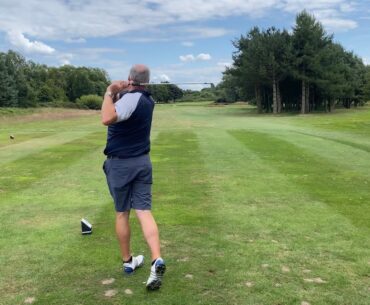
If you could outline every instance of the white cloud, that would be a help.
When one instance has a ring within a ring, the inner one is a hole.
[[[177,29],[179,29],[179,30],[183,29],[184,32],[189,33],[192,37],[197,38],[211,38],[223,36],[229,33],[230,31],[226,29],[222,28],[199,27],[182,27]]]
[[[201,53],[195,56],[192,54],[183,55],[179,56],[180,60],[184,62],[197,61],[207,61],[211,59],[211,55],[207,53]]]
[[[73,54],[69,53],[63,53],[65,54],[61,54],[57,56],[60,64],[61,66],[66,65],[71,65],[71,60],[74,56]]]
[[[198,37],[215,37],[225,35],[227,30],[220,28],[207,27],[198,29],[196,23],[211,19],[236,15],[242,15],[255,16],[276,4],[278,0],[220,0],[216,2],[209,0],[189,0],[185,2],[158,0],[124,1],[120,0],[94,1],[89,1],[88,5],[83,5],[84,1],[71,1],[49,0],[46,5],[44,1],[36,0],[19,1],[15,7],[13,0],[1,0],[0,21],[0,28],[4,31],[16,30],[22,33],[41,39],[54,39],[73,42],[81,42],[88,37],[105,37],[134,32],[140,33],[140,30],[159,29],[166,31],[171,26],[191,24],[193,28],[189,28],[189,33]]]
[[[62,66],[67,65],[71,65],[71,64],[70,60],[63,58],[61,59],[60,60],[60,65]]]
[[[65,41],[65,42],[70,43],[85,43],[86,41],[86,39],[82,38],[67,38]]]
[[[20,32],[15,30],[13,30],[8,32],[7,36],[10,43],[14,46],[19,48],[28,53],[30,53],[51,54],[55,52],[55,49],[41,42],[37,41],[31,41],[27,38]]]
[[[346,13],[352,12],[356,10],[356,3],[352,1],[342,0],[312,0],[308,1],[304,0],[285,0],[276,6],[290,13],[298,13],[304,9],[308,11],[316,17],[324,26],[326,30],[334,32],[345,31],[353,29],[357,27],[358,25],[356,21],[346,17]]]
[[[340,10],[345,13],[355,11],[355,3],[353,2],[349,2],[351,3],[344,3],[340,4]]]
[[[207,61],[211,59],[211,55],[207,53],[208,54],[202,53],[201,53],[197,55],[196,58],[198,60],[203,61]]]
[[[194,55],[193,54],[189,54],[187,55],[183,55],[179,56],[180,60],[184,62],[190,61],[194,61],[195,59]]]
[[[358,23],[352,20],[337,18],[324,18],[320,20],[324,26],[328,31],[345,31],[356,28]]]
[[[298,12],[302,11],[304,9],[309,11],[316,10],[332,8],[338,7],[342,4],[347,2],[349,1],[343,0],[309,0],[311,1],[303,0],[282,0],[278,6],[289,12],[295,13]]]
[[[272,10],[279,9],[291,13],[296,13],[304,9],[310,11],[331,10],[335,12],[331,17],[333,25],[337,24],[341,30],[345,27],[352,29],[355,21],[349,19],[345,14],[357,8],[357,1],[339,0],[234,0],[189,0],[185,2],[181,1],[156,0],[126,1],[119,0],[95,1],[90,1],[86,6],[82,0],[74,1],[48,0],[46,5],[44,1],[36,0],[19,1],[15,7],[13,0],[1,0],[0,19],[0,29],[6,32],[15,31],[40,39],[53,39],[76,43],[84,43],[88,37],[108,37],[130,33],[152,32],[154,38],[159,37],[164,40],[167,32],[174,36],[180,33],[183,41],[190,40],[195,38],[218,37],[230,34],[230,30],[218,27],[204,27],[205,21],[235,16],[251,17],[255,18],[267,15]],[[338,19],[343,19],[339,24]],[[146,36],[141,39],[148,39]]]
[[[170,81],[170,77],[169,76],[165,74],[161,74],[159,77],[160,81],[163,82],[169,82]]]
[[[225,68],[227,67],[231,67],[232,65],[232,63],[230,62],[219,62],[218,61],[217,66]]]
[[[181,43],[183,46],[188,47],[193,47],[194,45],[194,43],[190,41],[185,41]]]

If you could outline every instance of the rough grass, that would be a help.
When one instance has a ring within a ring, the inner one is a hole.
[[[114,233],[114,213],[101,168],[105,141],[105,128],[100,125],[98,116],[68,116],[62,114],[52,119],[40,116],[37,120],[24,120],[17,116],[0,121],[0,162],[2,169],[0,180],[0,304],[80,304],[302,304],[368,304],[370,289],[369,211],[370,111],[363,108],[329,115],[287,116],[254,115],[254,109],[244,105],[209,107],[207,103],[184,103],[180,105],[157,105],[152,136],[152,159],[154,171],[153,208],[161,233],[163,253],[169,267],[162,289],[154,293],[146,292],[144,283],[149,273],[149,260],[134,276],[122,276],[119,253]],[[149,254],[136,219],[132,217],[132,248],[135,254]],[[83,216],[93,223],[92,236],[81,236],[79,221]],[[116,279],[107,285],[101,282],[112,278]],[[14,141],[7,138],[10,133],[15,135]]]

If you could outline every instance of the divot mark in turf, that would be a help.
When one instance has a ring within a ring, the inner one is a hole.
[[[185,278],[189,279],[193,279],[193,275],[191,274],[187,274],[186,273]]]
[[[311,305],[309,302],[303,301],[302,300],[301,305]]]
[[[323,280],[319,277],[315,278],[306,278],[305,277],[304,282],[310,283],[314,283],[321,284],[326,283],[328,282]]]
[[[125,288],[124,293],[128,295],[132,295],[133,293],[134,292],[130,289],[126,289]]]
[[[304,269],[303,272],[304,273],[310,273],[312,271],[308,269]]]
[[[103,285],[108,285],[114,283],[115,279],[113,278],[109,278],[111,279],[106,279],[101,282]]]
[[[282,266],[281,271],[282,269],[282,272],[286,273],[290,272],[290,268],[286,266]]]
[[[216,273],[216,271],[212,269],[209,269],[208,272],[209,275],[215,275]]]
[[[111,290],[106,290],[104,294],[106,297],[112,297],[116,295],[118,291],[115,289],[109,289]]]
[[[269,264],[262,264],[261,267],[266,269],[267,268],[269,267]]]
[[[248,280],[245,284],[245,286],[249,288],[254,286],[254,283],[249,281]]]
[[[35,297],[27,297],[24,302],[26,304],[33,304],[35,301],[36,300]]]

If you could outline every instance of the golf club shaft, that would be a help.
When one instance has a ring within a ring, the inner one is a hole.
[[[197,84],[202,85],[213,85],[213,83],[207,82],[181,82],[179,83],[133,83],[134,86],[140,86],[157,85],[193,85]]]

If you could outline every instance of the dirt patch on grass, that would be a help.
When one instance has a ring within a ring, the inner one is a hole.
[[[102,281],[102,284],[105,285],[109,285],[113,283],[114,283],[115,279],[113,278],[109,278],[111,279],[106,279]]]
[[[106,297],[112,297],[116,295],[117,294],[117,290],[115,289],[109,289],[111,290],[106,290],[104,294]]]
[[[61,120],[65,119],[82,117],[96,115],[101,111],[91,110],[72,109],[54,108],[40,108],[35,112],[30,114],[18,115],[14,115],[10,116],[4,115],[0,116],[2,122],[6,123],[7,122],[28,122],[48,120]]]
[[[319,277],[315,278],[306,278],[305,277],[304,282],[311,283],[316,283],[320,284],[327,283],[327,282],[323,280]]]
[[[27,297],[24,302],[26,304],[33,304],[35,301],[35,297]]]
[[[282,272],[286,273],[290,272],[290,268],[286,266],[282,266],[281,271],[282,269]]]

